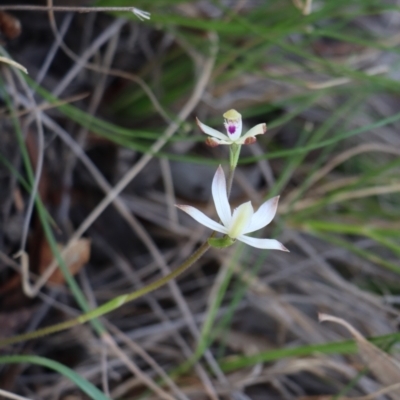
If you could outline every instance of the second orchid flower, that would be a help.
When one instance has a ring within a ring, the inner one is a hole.
[[[232,109],[223,114],[225,120],[224,124],[227,134],[218,131],[204,124],[198,119],[196,119],[199,128],[206,134],[210,136],[205,143],[212,147],[220,145],[227,145],[238,144],[236,145],[250,144],[254,143],[256,140],[255,136],[266,133],[267,128],[265,123],[256,125],[243,135],[242,134],[242,118],[240,113],[233,109]]]

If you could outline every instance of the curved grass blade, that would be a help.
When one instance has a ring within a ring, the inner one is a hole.
[[[61,374],[67,378],[74,383],[78,387],[87,395],[95,400],[109,400],[109,398],[95,386],[78,374],[69,368],[60,363],[50,359],[42,357],[30,355],[16,355],[12,356],[0,356],[0,364],[11,364],[24,363],[40,365],[53,370]]]

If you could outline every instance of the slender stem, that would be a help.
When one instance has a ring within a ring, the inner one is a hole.
[[[126,295],[119,296],[97,308],[76,318],[32,332],[0,340],[0,348],[12,344],[41,337],[50,334],[61,331],[86,322],[104,315],[114,310],[127,303],[145,295],[159,288],[171,280],[179,276],[185,271],[205,253],[210,247],[209,243],[205,242],[182,264],[169,274],[138,290]]]
[[[135,13],[138,9],[135,7],[79,7],[57,6],[42,6],[20,5],[5,5],[0,7],[0,11],[6,10],[23,11],[41,11],[46,12],[44,11],[67,12],[81,12],[79,13],[97,12],[123,11],[133,12]]]
[[[227,195],[228,199],[229,199],[232,187],[233,181],[234,176],[235,168],[230,167],[229,170],[229,172],[227,180]]]
[[[238,161],[240,153],[241,147],[241,146],[236,144],[232,144],[229,148],[229,152],[230,152],[229,156],[230,160],[229,167],[229,173],[227,181],[227,196],[229,200],[233,182],[234,174]]]

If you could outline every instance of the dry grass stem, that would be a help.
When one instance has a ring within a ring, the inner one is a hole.
[[[15,61],[3,56],[0,56],[0,62],[2,62],[9,65],[14,67],[22,71],[27,74],[28,74],[28,72],[26,68],[22,65],[16,62]]]

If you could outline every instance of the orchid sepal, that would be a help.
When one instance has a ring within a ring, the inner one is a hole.
[[[253,136],[251,137],[249,137],[244,140],[244,145],[249,145],[254,143],[258,140]]]

